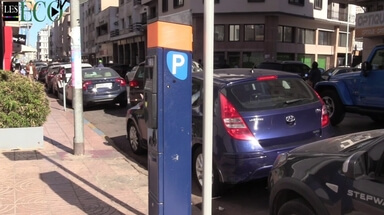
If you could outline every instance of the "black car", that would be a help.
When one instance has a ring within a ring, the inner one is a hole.
[[[126,82],[117,72],[110,68],[106,67],[93,67],[91,68],[86,68],[82,69],[83,80],[82,84],[83,100],[83,104],[84,108],[92,105],[99,104],[113,104],[118,103],[120,107],[126,107],[127,103]],[[72,75],[66,86],[66,99],[71,103],[73,99],[73,92],[75,86],[72,85],[72,80],[73,76]]]
[[[301,77],[306,80],[309,74],[309,72],[311,68],[307,65],[301,62],[297,61],[283,61],[281,62],[263,62],[258,65],[257,64],[257,68],[263,69],[267,69],[284,71],[298,74]]]
[[[384,214],[384,129],[375,130],[353,133],[311,143],[297,148],[287,153],[283,153],[278,156],[270,173],[269,179],[270,199],[270,215],[277,215],[293,214],[300,215],[311,215],[362,214]]]
[[[330,80],[332,76],[333,76],[350,72],[360,71],[361,69],[350,67],[333,67],[335,68],[331,68],[325,71],[323,71],[321,75],[323,80]]]
[[[129,65],[123,64],[104,64],[105,67],[109,67],[116,71],[120,76],[124,78],[125,74],[132,69]]]

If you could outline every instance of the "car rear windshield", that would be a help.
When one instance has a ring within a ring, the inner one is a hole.
[[[105,78],[120,77],[120,75],[112,69],[108,69],[104,68],[105,69],[94,69],[83,71],[83,79],[88,79]]]
[[[313,91],[302,79],[296,78],[280,78],[278,79],[258,81],[254,81],[238,84],[227,88],[226,91],[227,96],[239,110],[266,110],[282,108],[296,106],[315,102],[319,100],[315,93]]]

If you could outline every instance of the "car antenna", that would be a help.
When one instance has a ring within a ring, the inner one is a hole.
[[[250,72],[253,74],[255,73],[254,68],[255,68],[255,64],[254,64]]]

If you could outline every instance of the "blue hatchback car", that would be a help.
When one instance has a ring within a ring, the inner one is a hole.
[[[218,69],[214,71],[213,126],[213,138],[212,142],[213,148],[213,177],[212,194],[216,196],[221,194],[227,186],[262,178],[266,178],[278,154],[308,143],[328,137],[329,119],[326,108],[322,100],[316,93],[299,75],[280,71],[261,69],[248,69],[234,68],[232,69]],[[203,156],[202,152],[203,136],[203,93],[204,71],[192,74],[192,95],[191,99],[192,109],[192,167],[194,179],[202,186],[203,174]],[[128,110],[127,115],[127,137],[132,151],[138,154],[146,148],[147,131],[143,117],[143,111],[140,104]]]
[[[220,195],[227,185],[240,183],[267,177],[277,155],[291,149],[329,136],[329,117],[324,103],[312,88],[298,75],[291,73],[272,70],[254,69],[243,69],[235,68],[214,70],[213,143],[213,195]],[[192,93],[201,95],[192,104],[193,123],[192,127],[193,145],[192,153],[193,159],[193,175],[200,186],[202,185],[203,171],[202,137],[203,131],[203,88],[204,72],[193,74]]]

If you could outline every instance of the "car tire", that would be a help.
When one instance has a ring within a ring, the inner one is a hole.
[[[303,199],[299,198],[297,199],[295,199],[288,201],[282,205],[278,212],[278,215],[315,215],[314,211],[313,210]]]
[[[129,122],[127,125],[127,139],[129,143],[129,145],[133,153],[139,155],[143,154],[145,150],[141,145],[141,142],[142,140],[139,133],[137,128],[136,127],[133,123]]]
[[[340,98],[334,90],[326,90],[319,93],[324,102],[327,108],[327,109],[330,119],[332,125],[335,126],[342,122],[345,116],[345,110]]]
[[[199,187],[201,189],[202,189],[203,181],[203,158],[202,147],[200,146],[195,150],[193,154],[192,169],[192,176],[195,181]],[[213,165],[213,169],[212,188],[212,197],[217,197],[222,195],[225,191],[227,187],[225,184],[220,181],[218,171],[214,164]]]
[[[54,95],[58,98],[59,97],[59,93],[58,88],[59,90],[58,85],[54,90]]]

